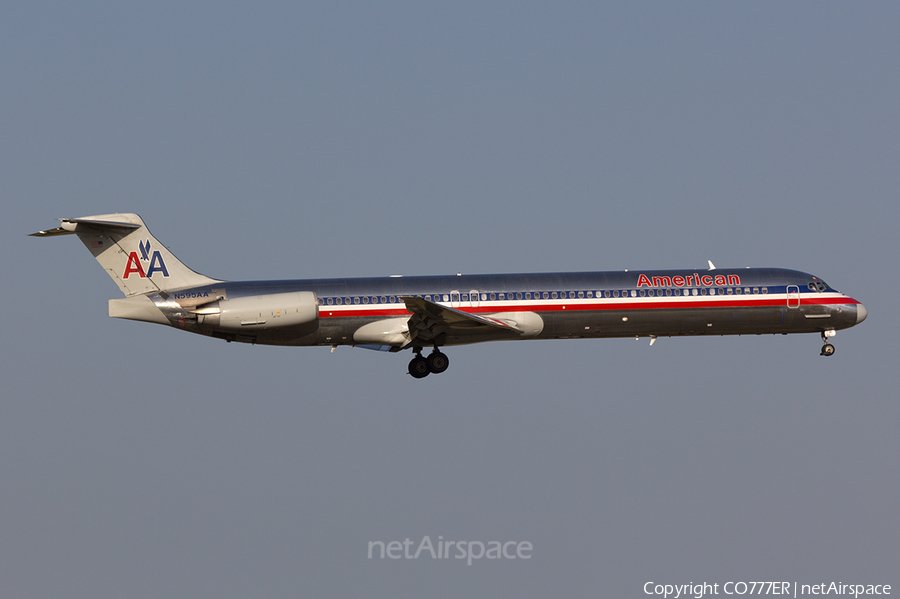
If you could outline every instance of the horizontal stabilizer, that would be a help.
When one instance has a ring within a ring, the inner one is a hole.
[[[48,230],[44,230],[29,234],[29,236],[44,237],[62,235],[74,234],[74,230],[69,230],[62,227],[52,229]]]
[[[59,227],[51,230],[39,231],[29,235],[39,237],[70,234],[78,232],[79,225],[81,225],[81,229],[92,228],[99,230],[108,229],[115,229],[125,231],[141,228],[142,225],[129,222],[122,222],[102,220],[98,220],[87,218],[66,218],[64,219],[59,219],[63,224]]]

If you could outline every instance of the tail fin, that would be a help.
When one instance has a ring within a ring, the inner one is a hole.
[[[219,282],[195,272],[184,265],[163,245],[152,236],[142,220],[137,214],[117,213],[77,218],[61,219],[61,226],[55,229],[37,232],[30,235],[39,237],[72,234],[76,234],[126,296],[193,287]]]

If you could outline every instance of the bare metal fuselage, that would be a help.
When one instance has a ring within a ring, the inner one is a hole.
[[[173,293],[166,299],[156,294],[149,296],[175,327],[234,341],[280,345],[382,345],[377,332],[362,338],[356,332],[374,323],[409,319],[411,315],[403,298],[418,297],[451,310],[478,315],[515,314],[532,316],[531,328],[524,332],[475,326],[448,327],[438,345],[451,345],[507,339],[601,338],[607,337],[805,333],[844,329],[865,319],[865,309],[857,301],[830,288],[816,289],[817,277],[794,270],[759,268],[753,269],[702,271],[661,271],[401,277],[222,283]],[[190,311],[198,306],[301,292],[313,293],[318,314],[314,326],[302,322],[294,326],[272,326],[263,319],[228,329],[206,324]],[[670,286],[638,286],[640,274],[651,281],[672,282]],[[724,278],[726,285],[703,285],[703,276]],[[432,345],[433,338],[425,337],[419,345]],[[698,285],[685,285],[688,278],[700,280]]]

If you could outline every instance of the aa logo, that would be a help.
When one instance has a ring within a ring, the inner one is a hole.
[[[136,273],[141,278],[146,278],[150,277],[157,272],[161,273],[163,277],[170,277],[160,251],[156,250],[151,253],[151,245],[149,239],[139,243],[140,257],[136,251],[130,252],[123,275],[123,279],[128,279],[132,273]],[[146,271],[144,268],[144,263],[148,264]]]

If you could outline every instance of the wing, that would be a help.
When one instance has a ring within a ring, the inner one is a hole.
[[[451,332],[456,335],[470,333],[482,333],[488,331],[506,331],[522,335],[523,331],[514,320],[499,319],[469,313],[437,304],[420,297],[401,296],[408,310],[412,315],[408,321],[410,341],[417,338],[426,341],[430,341],[442,334]]]
[[[543,320],[534,312],[514,312],[496,313],[489,316],[473,314],[431,302],[420,297],[400,296],[410,316],[390,318],[366,324],[355,331],[353,337],[357,346],[398,351],[412,345],[446,344],[449,336],[456,343],[534,337],[543,330]]]

